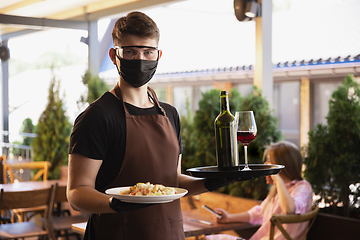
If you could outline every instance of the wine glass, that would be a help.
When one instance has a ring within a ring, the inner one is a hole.
[[[245,166],[243,170],[252,170],[248,167],[247,152],[247,148],[248,144],[256,138],[257,134],[257,129],[255,119],[253,112],[254,111],[241,111],[235,113],[236,124],[237,128],[237,141],[242,143],[244,145],[245,159]]]

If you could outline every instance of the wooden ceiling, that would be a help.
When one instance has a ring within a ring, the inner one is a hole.
[[[183,0],[4,0],[0,2],[0,41],[10,37],[11,36],[19,35],[27,30],[40,30],[44,27],[52,27],[64,24],[65,27],[69,27],[76,21],[82,22],[98,20],[98,19],[110,17],[115,17],[129,11],[174,3]],[[45,20],[57,20],[54,24],[47,25]],[[38,26],[38,22],[42,22],[42,26]]]

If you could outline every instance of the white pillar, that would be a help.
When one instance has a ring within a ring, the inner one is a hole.
[[[272,0],[258,0],[259,4],[261,4],[261,16],[255,18],[256,26],[256,55],[254,73],[254,85],[258,87],[262,90],[262,94],[266,99],[269,103],[270,109],[273,109],[273,84],[272,61]]]
[[[8,65],[8,60],[2,61],[4,60],[0,60],[1,62],[1,85],[0,83],[1,89],[1,119],[0,128],[1,126],[0,132],[0,136],[1,138],[0,143],[5,142],[5,143],[9,143],[9,136],[7,135],[3,135],[4,130],[5,131],[9,131],[9,89],[8,84],[9,80]],[[2,41],[2,45],[7,47],[7,41]],[[1,146],[1,154],[6,153],[8,152],[4,150]]]
[[[88,47],[89,51],[88,62],[89,60],[88,66],[90,71],[93,75],[97,76],[99,72],[102,59],[100,59],[100,44],[98,38],[98,21],[96,20],[97,21],[92,21],[87,24],[89,24],[88,31]]]

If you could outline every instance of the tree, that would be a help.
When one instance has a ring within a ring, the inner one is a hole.
[[[327,125],[318,124],[313,130],[309,131],[309,141],[306,160],[305,158],[306,169],[304,174],[312,185],[314,192],[320,196],[319,200],[329,204],[332,213],[337,214],[339,204],[343,205],[340,215],[349,216],[349,210],[359,203],[360,185],[360,157],[359,153],[360,139],[360,85],[354,80],[352,75],[348,75],[338,89],[333,92],[332,97],[329,102],[329,111],[327,117]]]
[[[83,103],[81,104],[87,103],[91,103],[101,96],[104,93],[109,90],[109,88],[106,84],[101,78],[97,76],[93,76],[89,71],[86,71],[82,78],[83,84],[86,85],[88,89],[87,96],[83,95],[78,102],[78,104]]]
[[[60,166],[67,165],[67,160],[68,154],[67,152],[69,144],[69,138],[72,126],[70,124],[64,108],[63,103],[59,96],[59,90],[60,82],[55,80],[55,75],[50,84],[47,106],[40,116],[37,126],[36,131],[38,135],[33,141],[32,144],[34,155],[34,161],[51,161],[51,166],[49,170],[49,179],[57,179],[60,175]]]

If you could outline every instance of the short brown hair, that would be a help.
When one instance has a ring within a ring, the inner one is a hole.
[[[273,143],[267,147],[264,153],[263,159],[266,161],[268,156],[272,162],[281,165],[285,165],[285,168],[281,170],[281,173],[291,180],[297,179],[298,180],[303,180],[301,175],[303,159],[300,151],[296,145],[290,142],[286,141],[279,141],[281,142]]]
[[[135,11],[129,13],[125,16],[118,19],[115,24],[112,33],[113,40],[114,44],[122,43],[121,42],[124,36],[129,35],[133,35],[144,38],[148,38],[155,39],[159,42],[160,35],[159,30],[156,24],[150,17],[143,13]]]

